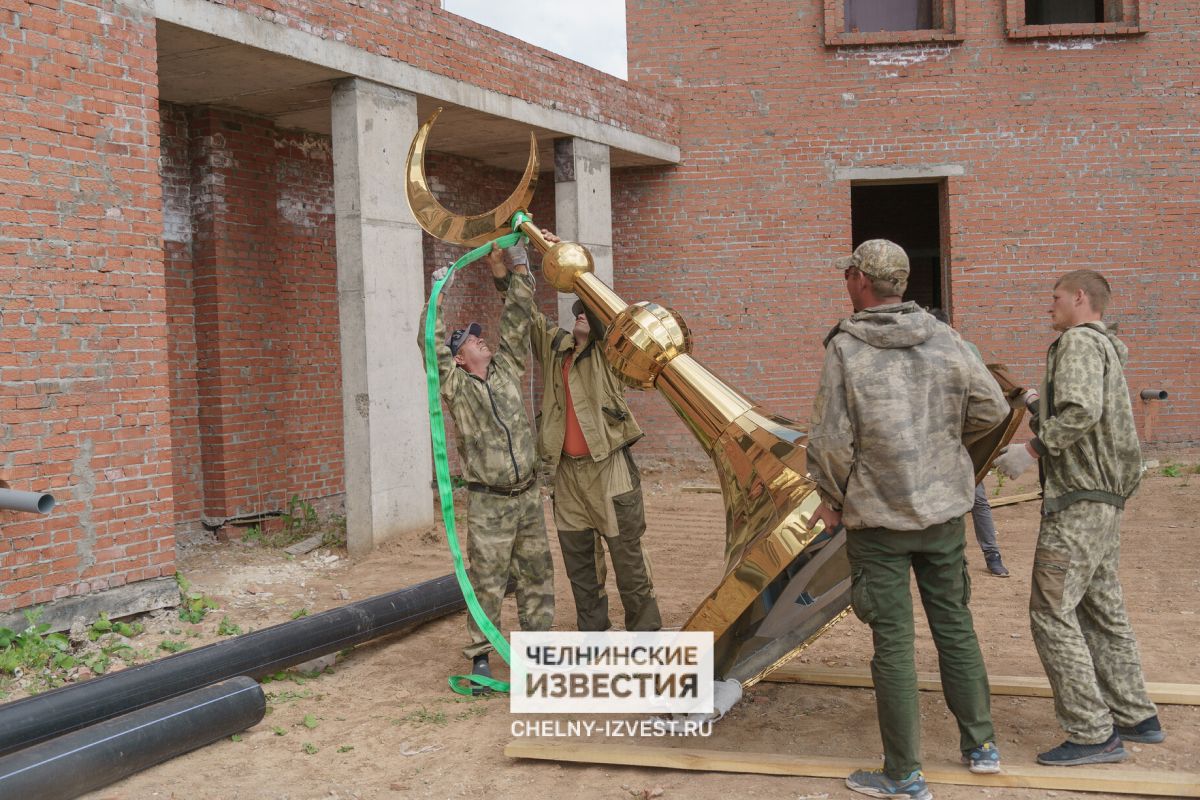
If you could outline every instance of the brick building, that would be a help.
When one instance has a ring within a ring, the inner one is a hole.
[[[1145,440],[1168,445],[1197,440],[1197,332],[1184,313],[1200,305],[1197,259],[1189,235],[1198,222],[1195,40],[1200,14],[1190,3],[1123,0],[1056,5],[1052,0],[912,0],[913,15],[879,19],[854,0],[730,4],[628,1],[630,82],[622,82],[447,13],[434,2],[0,1],[0,285],[1,477],[14,488],[53,491],[60,506],[46,518],[0,511],[0,613],[54,600],[66,615],[99,591],[103,608],[128,611],[171,602],[176,534],[282,511],[291,495],[346,511],[352,551],[432,520],[427,426],[415,339],[428,273],[459,252],[421,235],[402,201],[402,165],[417,122],[442,105],[428,171],[444,204],[459,211],[489,208],[516,184],[533,129],[544,166],[534,217],[593,248],[601,271],[627,301],[654,300],[679,310],[694,331],[697,359],[774,411],[803,419],[816,383],[822,335],[848,308],[830,260],[866,237],[890,235],[914,253],[914,297],[948,307],[964,335],[1032,381],[1051,336],[1042,314],[1052,275],[1086,263],[1110,275],[1118,296],[1112,312],[1131,348],[1130,386],[1168,390],[1168,401],[1141,405]],[[659,396],[646,393],[633,404],[649,434],[639,452],[696,459],[701,454]],[[456,283],[452,315],[494,320],[494,291],[477,271]],[[542,287],[538,302],[551,314],[556,300]]]

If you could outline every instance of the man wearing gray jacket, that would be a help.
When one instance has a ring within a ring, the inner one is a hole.
[[[885,760],[882,770],[858,770],[846,779],[848,788],[873,797],[932,798],[921,771],[918,704],[910,573],[914,573],[939,657],[945,699],[958,724],[963,761],[977,773],[999,772],[987,677],[968,605],[970,579],[966,568],[964,515],[974,503],[974,471],[963,436],[990,430],[1003,421],[1009,410],[999,385],[959,336],[912,302],[901,302],[910,269],[904,249],[887,240],[869,240],[859,245],[852,256],[838,260],[855,313],[826,337],[826,353],[807,452],[809,472],[823,501],[813,517],[829,526],[846,525],[853,611],[872,628],[875,653],[871,663]]]

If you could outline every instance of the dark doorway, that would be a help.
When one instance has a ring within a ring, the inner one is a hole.
[[[909,257],[911,273],[904,299],[913,300],[926,307],[943,307],[943,295],[941,213],[941,182],[928,183],[880,184],[871,183],[853,184],[851,188],[852,234],[854,247],[869,239],[880,238],[889,239],[904,248]]]

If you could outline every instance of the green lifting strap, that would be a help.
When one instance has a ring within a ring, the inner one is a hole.
[[[434,284],[429,300],[425,322],[425,366],[433,452],[440,504],[448,543],[453,558],[455,574],[470,613],[476,624],[506,663],[511,661],[509,643],[482,611],[466,571],[455,527],[453,491],[448,464],[445,427],[440,398],[440,377],[437,362],[436,342],[434,338],[438,298],[447,281],[460,269],[487,255],[493,246],[490,242],[468,252],[454,263],[443,278]],[[453,675],[448,680],[451,687],[458,694],[470,695],[472,682],[504,693],[509,691],[509,683],[476,675]],[[495,242],[501,249],[513,246],[526,237],[517,232],[499,237]],[[514,231],[522,222],[532,219],[523,212],[517,212],[512,221]]]

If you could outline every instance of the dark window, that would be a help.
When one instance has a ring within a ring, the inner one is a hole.
[[[927,30],[935,27],[933,23],[933,10],[934,0],[845,0],[845,33],[865,33],[883,31]]]
[[[910,276],[904,300],[913,300],[926,307],[944,307],[943,300],[941,198],[942,182],[898,184],[855,183],[851,188],[852,239],[855,247],[864,241],[876,238],[889,239],[904,248],[910,259]]]
[[[1105,0],[1025,0],[1025,25],[1039,25],[1093,23],[1101,23],[1105,21]]]

